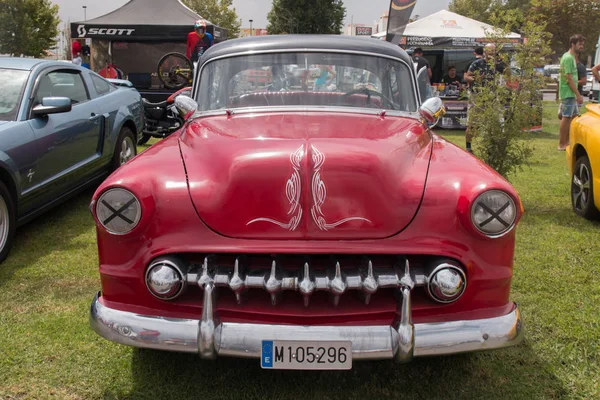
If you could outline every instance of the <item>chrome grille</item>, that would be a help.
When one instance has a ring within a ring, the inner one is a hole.
[[[371,259],[365,258],[358,268],[355,263],[347,267],[343,266],[343,261],[334,260],[329,268],[321,264],[317,267],[312,267],[309,261],[304,261],[303,267],[291,269],[286,267],[285,263],[280,263],[275,259],[270,260],[270,268],[253,268],[243,262],[244,257],[236,257],[232,266],[219,265],[213,258],[206,256],[201,265],[193,265],[188,272],[186,278],[187,284],[196,285],[203,290],[209,285],[216,287],[226,287],[233,291],[239,304],[243,301],[244,293],[250,289],[263,289],[271,295],[271,303],[275,306],[279,301],[283,291],[299,291],[303,296],[305,306],[309,306],[311,295],[317,291],[330,292],[333,304],[337,306],[342,295],[348,291],[356,291],[368,305],[372,295],[381,289],[394,288],[399,289],[405,287],[425,286],[426,278],[422,268],[410,268],[408,259],[400,256],[391,266],[381,267],[375,267]]]

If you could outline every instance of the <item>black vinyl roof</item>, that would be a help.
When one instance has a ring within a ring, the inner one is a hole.
[[[386,41],[370,38],[341,35],[268,35],[264,36],[255,36],[228,40],[217,44],[208,49],[202,57],[201,62],[203,64],[215,58],[235,53],[249,52],[253,51],[257,52],[273,50],[282,50],[297,49],[302,51],[321,50],[331,50],[372,53],[378,55],[388,56],[400,59],[411,65],[412,61],[409,55],[401,48]]]
[[[183,26],[190,27],[201,17],[178,0],[131,0],[121,7],[109,13],[90,20],[77,22],[78,24],[95,25],[128,25]],[[212,25],[208,20],[206,25]]]

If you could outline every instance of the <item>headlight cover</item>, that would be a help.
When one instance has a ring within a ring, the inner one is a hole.
[[[489,190],[478,196],[474,202],[471,209],[471,220],[476,229],[487,236],[493,238],[500,237],[509,232],[514,226],[517,215],[517,211],[515,203],[511,196],[504,192],[499,190]]]
[[[120,188],[114,188],[106,191],[100,196],[96,205],[96,214],[97,218],[105,229],[112,234],[123,235],[133,230],[139,222],[141,217],[141,206],[139,201],[130,191]]]

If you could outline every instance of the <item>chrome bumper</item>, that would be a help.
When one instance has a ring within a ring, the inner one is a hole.
[[[98,292],[91,306],[90,321],[92,329],[106,339],[125,345],[169,351],[199,353],[202,358],[212,358],[219,356],[261,358],[261,340],[352,340],[352,360],[393,359],[402,362],[410,361],[412,357],[444,355],[502,348],[519,344],[523,338],[523,327],[519,310],[517,306],[508,314],[497,318],[436,323],[414,324],[414,330],[407,331],[398,326],[307,326],[252,324],[209,321],[205,319],[178,319],[143,315],[111,309],[100,303]]]

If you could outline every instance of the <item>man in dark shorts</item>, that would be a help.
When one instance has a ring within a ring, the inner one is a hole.
[[[466,135],[466,150],[472,153],[471,142],[474,135],[474,128],[472,124],[471,118],[469,118],[470,111],[474,107],[476,95],[479,89],[494,81],[497,73],[503,74],[506,69],[506,65],[500,60],[496,59],[496,48],[495,44],[491,43],[485,46],[484,53],[484,57],[478,59],[473,62],[465,75],[464,80],[471,85],[471,91],[469,97],[469,104],[467,114],[468,121]]]
[[[428,61],[423,55],[424,53],[422,48],[416,48],[413,53],[413,59],[417,64],[417,74],[423,67],[427,67],[428,75],[431,80],[432,75],[432,71],[430,65]]]

